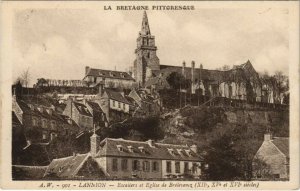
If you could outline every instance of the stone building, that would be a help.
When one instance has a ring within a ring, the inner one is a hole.
[[[144,142],[140,141],[135,141],[120,139],[106,138],[100,142],[100,137],[94,133],[91,137],[91,149],[89,153],[58,159],[54,159],[49,166],[45,174],[53,173],[54,175],[65,178],[79,177],[79,172],[84,171],[86,162],[93,164],[93,169],[95,174],[104,174],[107,179],[158,179],[181,178],[193,178],[200,179],[202,174],[203,159],[200,155],[196,145],[189,146],[185,145],[179,145],[156,143],[154,141],[150,140]],[[88,178],[88,174],[81,173],[82,178]]]
[[[93,135],[91,138],[91,154],[105,173],[111,177],[122,178],[144,178],[149,179],[172,178],[188,177],[201,178],[201,166],[203,162],[196,145],[191,146],[156,143],[151,140],[145,142],[120,139],[107,138],[100,142],[98,135]]]
[[[87,154],[74,154],[73,156],[65,157],[66,158],[53,159],[51,163],[48,166],[43,176],[45,178],[43,179],[48,179],[52,180],[54,178],[59,179],[57,178],[68,179],[100,179],[105,177],[105,176],[101,169],[98,165],[92,158],[89,153],[85,153]]]
[[[235,65],[232,69],[224,71],[204,69],[202,63],[198,68],[193,60],[190,67],[186,66],[185,62],[180,66],[164,65],[160,64],[159,59],[156,54],[157,48],[155,44],[155,37],[151,34],[148,20],[146,12],[144,12],[141,30],[137,39],[137,47],[135,51],[136,59],[134,62],[134,77],[137,83],[147,88],[154,89],[154,88],[159,90],[172,88],[167,79],[170,74],[174,72],[181,74],[190,82],[190,88],[182,91],[192,94],[196,94],[211,97],[223,97],[232,99],[245,100],[252,102],[280,103],[280,99],[279,94],[273,84],[268,83],[267,88],[265,81],[261,80],[258,74],[249,60],[241,65]]]
[[[12,107],[14,114],[20,122],[24,130],[25,136],[26,134],[27,141],[34,142],[47,141],[51,140],[59,135],[62,136],[66,136],[78,132],[78,126],[71,119],[64,115],[59,114],[52,108],[46,107],[42,105],[29,103],[25,102],[24,100],[18,99],[13,95]]]
[[[129,73],[125,72],[108,70],[97,69],[91,68],[88,66],[86,66],[85,71],[85,76],[82,80],[90,87],[96,86],[98,83],[103,82],[105,87],[114,88],[129,89],[134,85],[135,81],[134,79]]]
[[[138,117],[156,116],[160,114],[161,106],[162,104],[159,95],[154,93],[150,94],[151,93],[146,90],[142,89],[137,90],[133,89],[129,94],[128,97],[132,98],[135,103],[136,103],[136,107],[133,113],[133,116]]]
[[[144,12],[141,30],[137,39],[137,47],[135,51],[136,57],[135,61],[134,62],[134,70],[133,74],[135,79],[138,84],[142,85],[152,76],[152,72],[160,70],[159,66],[160,62],[158,56],[157,58],[156,52],[157,48],[155,44],[155,37],[151,35],[150,28],[146,12]]]
[[[87,107],[87,106],[82,103],[77,102],[72,100],[73,99],[69,99],[66,103],[66,106],[64,112],[63,110],[63,114],[69,117],[77,124],[80,129],[79,131],[81,132],[84,131],[89,131],[93,129],[94,125],[94,119],[92,114]]]
[[[128,100],[125,96],[124,92],[115,89],[109,88],[105,88],[102,83],[102,85],[99,85],[99,92],[93,101],[99,104],[100,107],[105,115],[107,122],[111,124],[115,122],[120,122],[131,116],[134,107],[135,107],[133,103]]]
[[[264,140],[261,146],[255,155],[252,164],[253,168],[253,177],[256,179],[289,179],[289,138],[285,137],[272,137],[270,133],[264,134]]]

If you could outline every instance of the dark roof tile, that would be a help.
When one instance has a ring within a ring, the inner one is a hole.
[[[147,143],[149,142],[134,141],[119,139],[105,138],[101,143],[101,148],[97,156],[106,156],[125,157],[144,158],[153,159],[176,160],[198,161],[203,160],[200,155],[191,151],[189,146],[185,145],[178,145],[158,143],[154,143],[156,146],[152,147]],[[121,145],[123,147],[123,151],[119,151],[117,145]],[[140,152],[139,146],[144,148],[144,152]],[[132,146],[133,152],[130,152],[129,147]],[[171,154],[170,148],[174,150],[174,154]],[[188,151],[191,155],[187,154]]]
[[[88,76],[93,76],[109,78],[121,79],[134,81],[134,79],[126,72],[117,71],[107,70],[98,69],[90,68],[87,74],[85,75]]]
[[[289,138],[285,137],[274,137],[272,141],[275,146],[287,157],[289,157]]]

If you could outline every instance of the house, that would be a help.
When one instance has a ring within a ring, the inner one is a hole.
[[[102,110],[100,106],[97,102],[90,101],[85,99],[83,102],[83,103],[87,108],[92,115],[93,117],[93,122],[98,128],[98,126],[101,127],[107,126],[107,120],[105,114]]]
[[[129,73],[125,72],[118,71],[106,70],[91,68],[88,66],[86,66],[85,71],[85,76],[83,80],[87,85],[92,87],[96,85],[100,82],[105,82],[104,85],[105,87],[114,88],[121,88],[130,89],[133,85],[135,81],[134,79]]]
[[[264,179],[289,179],[289,137],[272,137],[270,133],[264,134],[264,140],[261,146],[258,150],[254,157],[252,164],[253,168],[253,177],[259,179],[263,178]]]
[[[79,180],[86,179],[100,179],[105,177],[104,174],[101,169],[98,165],[92,158],[89,153],[85,154],[75,154],[74,152],[73,156],[65,157],[66,158],[53,159],[51,163],[48,166],[45,173],[44,174],[44,178],[47,179],[54,179],[52,178],[61,179],[81,179]]]
[[[89,131],[93,129],[94,125],[93,116],[92,114],[87,107],[87,106],[81,103],[74,101],[71,99],[70,99],[66,102],[66,106],[64,112],[63,110],[63,114],[69,117],[79,126],[80,130],[80,132],[85,131]]]
[[[196,145],[191,146],[156,143],[154,141],[150,140],[144,142],[140,141],[134,141],[121,139],[106,138],[100,142],[99,138],[95,133],[91,138],[91,154],[95,160],[103,170],[105,174],[111,178],[126,179],[134,178],[151,179],[174,178],[182,178],[186,177],[193,178],[201,178],[201,167],[203,160],[198,151]]]
[[[36,104],[31,102],[27,103],[27,102],[14,96],[13,97],[12,104],[12,108],[15,116],[21,124],[27,139],[33,142],[46,141],[51,140],[59,135],[69,135],[78,132],[78,127],[71,119],[64,115],[59,114],[58,112],[54,110],[50,107],[45,107],[44,105]]]
[[[128,97],[132,98],[136,104],[136,108],[133,114],[133,116],[137,116],[142,117],[160,115],[161,101],[158,95],[156,94],[151,94],[146,90],[142,89],[138,89],[138,90],[133,89],[129,94]]]
[[[151,140],[145,141],[139,141],[125,140],[121,138],[117,139],[111,138],[106,138],[101,141],[99,136],[95,132],[90,138],[91,144],[90,152],[85,154],[74,154],[71,156],[52,160],[45,173],[44,177],[59,177],[63,179],[87,179],[102,178],[105,176],[106,179],[158,179],[181,178],[201,178],[202,173],[203,159],[199,153],[196,145],[189,146],[187,145],[180,145],[157,143]]]
[[[119,91],[115,89],[108,88],[104,88],[103,84],[99,86],[99,92],[95,99],[93,101],[99,104],[100,107],[104,113],[106,117],[107,122],[110,123],[123,121],[125,119],[132,116],[131,115],[132,111],[134,107],[135,107],[133,103],[126,98],[123,91]]]

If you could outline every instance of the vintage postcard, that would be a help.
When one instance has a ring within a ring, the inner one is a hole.
[[[1,132],[0,179],[2,189],[91,189],[134,190],[153,189],[157,190],[246,189],[299,189],[299,1],[111,1],[2,1],[1,6]]]

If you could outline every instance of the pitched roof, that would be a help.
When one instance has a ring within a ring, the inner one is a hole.
[[[136,141],[127,140],[121,139],[106,138],[100,143],[101,147],[99,151],[98,156],[105,156],[126,157],[141,158],[156,159],[173,160],[177,160],[198,161],[203,160],[200,155],[191,151],[189,146],[185,145],[176,145],[170,144],[154,143],[154,147],[151,147],[148,142]],[[118,146],[122,146],[123,151],[119,151]],[[144,152],[140,151],[139,147],[143,147]],[[132,147],[132,153],[129,149],[129,147]],[[187,154],[190,153],[191,155]]]
[[[107,70],[98,69],[90,68],[87,74],[85,75],[88,76],[92,76],[101,77],[110,78],[119,79],[130,80],[134,81],[134,79],[126,72],[117,71]]]
[[[12,124],[18,126],[22,125],[22,124],[16,115],[14,111],[12,111]]]
[[[44,176],[45,176],[49,173],[55,173],[57,176],[62,177],[74,177],[80,169],[80,168],[88,158],[90,156],[89,153],[85,153],[87,154],[78,154],[74,156],[71,156],[63,158],[57,159],[53,159],[51,163],[49,165],[46,171]]]
[[[47,166],[31,166],[17,165],[13,165],[12,168],[12,175],[13,180],[42,180],[40,179],[44,177],[43,176],[47,168]]]
[[[100,112],[103,112],[101,108],[98,103],[90,101],[86,101],[88,105],[92,108],[92,110]]]
[[[132,104],[119,92],[115,91],[111,89],[105,89],[105,91],[110,99],[114,99],[113,100],[128,104]]]
[[[76,102],[72,102],[77,110],[78,110],[80,114],[87,116],[92,117],[92,115],[84,104]]]
[[[272,143],[287,157],[289,157],[289,138],[287,137],[275,137],[272,139]]]

